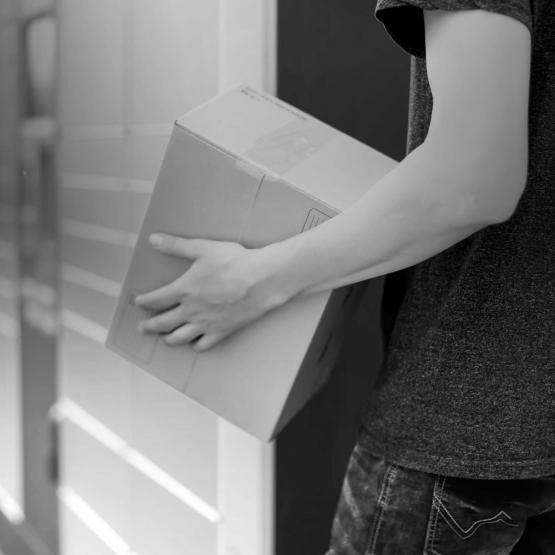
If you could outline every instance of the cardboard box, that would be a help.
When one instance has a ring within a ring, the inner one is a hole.
[[[161,286],[175,279],[187,269],[190,262],[159,253],[148,244],[149,234],[160,231],[190,237],[236,241],[253,248],[290,237],[313,227],[338,213],[353,203],[397,163],[393,160],[277,99],[242,85],[204,104],[176,121],[150,201],[106,341],[106,346],[224,418],[263,440],[272,439],[324,383],[336,359],[346,321],[356,309],[361,285],[345,287],[292,300],[236,333],[208,351],[196,354],[188,345],[168,347],[155,335],[146,335],[137,331],[137,325],[147,314],[132,303],[135,295]]]

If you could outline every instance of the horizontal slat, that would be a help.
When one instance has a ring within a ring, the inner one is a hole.
[[[109,326],[115,305],[116,299],[112,296],[106,295],[80,285],[64,282],[61,293],[61,304],[64,316],[64,322],[69,328],[80,325],[75,323],[73,316],[78,315],[94,323],[94,326],[102,326],[102,334],[97,334],[98,337],[104,337],[105,331]]]
[[[84,451],[90,451],[89,459],[94,456],[99,460],[105,457],[102,452],[98,452],[95,444],[91,444],[88,438],[92,438],[111,454],[108,458],[115,461],[109,465],[114,465],[118,461],[124,462],[134,469],[141,477],[138,482],[146,479],[175,498],[209,522],[214,524],[220,522],[221,517],[216,509],[165,471],[145,455],[134,448],[102,423],[69,399],[65,398],[59,401],[52,411],[55,418],[63,422],[67,421],[87,434],[87,436],[76,435],[69,429],[72,439],[66,443],[69,449],[75,449],[76,462],[80,459]],[[70,483],[76,480],[80,483],[79,487],[91,487],[90,482],[97,479],[96,475],[91,477],[86,469],[78,469],[73,465],[69,464],[69,468],[82,474],[81,478],[70,479]],[[109,503],[109,495],[108,491],[113,492],[113,488],[108,488],[101,496],[102,502]],[[98,480],[104,480],[107,472],[99,472]],[[122,498],[115,491],[116,498]],[[78,443],[80,448],[75,448]],[[98,468],[98,464],[92,466]],[[113,460],[114,455],[118,458]]]
[[[73,284],[108,296],[115,297],[119,296],[121,289],[121,283],[101,276],[78,267],[68,264],[61,264],[61,278],[67,283]]]
[[[62,140],[60,156],[61,158],[60,169],[64,172],[99,175],[117,177],[128,177],[130,160],[129,151],[129,143],[127,139],[103,139],[83,141]]]
[[[129,436],[132,419],[131,393],[135,374],[138,369],[96,341],[74,330],[65,328],[59,339],[59,385],[60,395],[70,398],[107,425],[116,433],[125,437]]]
[[[79,222],[133,233],[137,230],[134,223],[138,217],[143,217],[150,195],[131,193],[127,191],[117,190],[110,191],[104,190],[64,188],[60,200],[61,217],[71,222]]]
[[[85,499],[102,517],[117,534],[125,537],[127,524],[127,506],[129,466],[116,452],[100,442],[86,430],[84,430],[67,417],[63,419],[64,413],[59,413],[60,422],[61,446],[60,454],[61,470],[61,485],[70,487]],[[60,403],[60,411],[64,410],[61,405],[65,402]],[[82,463],[87,460],[87,464]]]
[[[188,485],[204,499],[213,505],[217,504],[217,479],[218,453],[217,439],[218,417],[208,410],[146,372],[138,371],[134,376],[133,399],[133,435],[131,440],[135,448],[146,455],[167,472],[182,483]]]
[[[168,143],[169,137],[162,137],[154,136],[150,137],[130,137],[131,160],[130,178],[154,182],[157,176]]]
[[[164,122],[166,123],[135,125],[96,125],[92,124],[72,125],[70,124],[63,127],[64,137],[68,140],[87,140],[110,139],[122,138],[130,136],[169,136],[173,123]]]
[[[22,473],[21,458],[21,419],[19,357],[19,342],[13,338],[6,337],[0,333],[0,443],[2,455],[0,459],[0,509],[14,524],[21,520],[22,489],[21,484]]]
[[[156,177],[170,136],[151,135],[153,136],[131,136],[127,138],[113,139],[70,140],[66,139],[62,141],[61,152],[61,171],[65,173],[102,176],[122,179],[154,181]]]
[[[117,282],[122,282],[128,267],[131,258],[132,250],[127,246],[111,244],[70,235],[65,235],[61,237],[61,248],[62,261],[71,265],[85,270]]]
[[[215,504],[217,495],[217,417],[207,410],[105,348],[97,342],[74,331],[66,330],[61,339],[60,346],[61,371],[60,378],[62,394],[71,398],[172,476],[184,484],[194,484],[194,492],[210,503]]]
[[[109,531],[106,538],[106,527],[97,525],[98,520],[91,516],[91,511],[97,515],[96,511],[80,496],[70,488],[66,486],[64,490],[60,490],[58,494],[60,501],[60,533],[61,555],[114,555],[113,545],[109,538],[113,538],[113,532]],[[128,550],[120,555],[134,555]]]
[[[72,219],[68,218],[64,218],[61,222],[61,230],[63,234],[70,235],[74,237],[94,241],[100,241],[111,245],[133,247],[137,239],[137,234],[113,228]]]
[[[0,484],[0,510],[11,523],[15,525],[22,523],[25,518],[22,508],[15,498]]]
[[[151,194],[153,187],[153,180],[131,180],[126,178],[109,176],[65,172],[61,174],[61,186],[65,189],[73,189],[103,191],[117,191],[142,194]]]
[[[103,344],[106,338],[107,332],[107,328],[88,318],[78,313],[68,309],[62,308],[60,312],[60,319],[63,326],[68,329],[76,332],[99,344]]]
[[[217,542],[218,526],[206,519],[183,503],[177,498],[169,495],[153,481],[145,480],[138,472],[131,474],[130,488],[131,492],[129,505],[131,529],[129,536],[129,540],[133,545],[140,546],[141,555],[177,555],[188,554],[217,555]]]

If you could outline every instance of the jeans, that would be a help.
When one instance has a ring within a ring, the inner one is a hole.
[[[364,445],[364,429],[361,428],[359,439],[351,454],[333,524],[328,555],[555,555],[555,476],[529,479],[507,480],[482,480],[451,477],[412,470],[388,462],[371,454]]]

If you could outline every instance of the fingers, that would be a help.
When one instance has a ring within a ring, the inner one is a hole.
[[[229,334],[225,332],[215,332],[204,335],[194,343],[192,345],[193,349],[198,352],[206,351],[218,343],[226,337]]]
[[[206,245],[209,241],[201,239],[187,239],[177,236],[160,233],[150,234],[149,241],[153,247],[160,251],[170,255],[179,256],[190,259],[196,259],[202,254]]]
[[[209,349],[218,343],[228,335],[228,332],[213,332],[204,334],[202,328],[194,324],[188,322],[183,324],[183,311],[180,306],[142,322],[139,327],[140,331],[158,333],[171,332],[164,336],[164,342],[169,345],[177,345],[191,343],[191,347],[198,352],[204,351]]]
[[[165,333],[173,330],[184,323],[185,319],[184,309],[182,305],[179,305],[174,308],[146,319],[139,324],[139,331],[150,333]]]
[[[176,345],[190,343],[193,350],[200,352],[208,350],[225,338],[229,334],[226,332],[214,332],[203,334],[202,330],[193,324],[188,323],[178,328],[164,338],[165,343],[169,345]]]
[[[176,345],[180,344],[189,343],[193,341],[197,338],[202,335],[203,332],[196,325],[189,323],[187,323],[179,327],[169,334],[164,338],[164,342],[169,345]]]
[[[136,305],[147,310],[151,310],[158,311],[167,309],[179,303],[184,295],[183,284],[180,278],[164,286],[144,294],[138,295],[135,300]]]

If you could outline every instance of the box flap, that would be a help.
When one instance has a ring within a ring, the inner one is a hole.
[[[396,165],[396,161],[307,114],[274,97],[247,86],[242,86],[231,90],[179,118],[176,123],[205,140],[256,165],[272,175],[286,179],[292,186],[340,211],[345,209],[356,201],[375,183]]]

